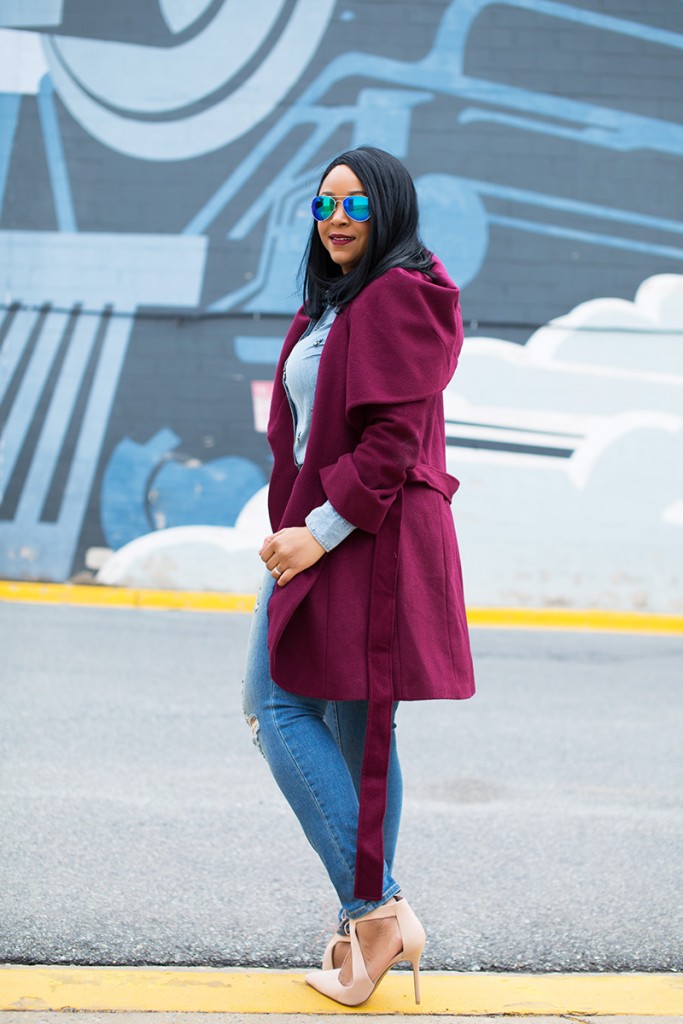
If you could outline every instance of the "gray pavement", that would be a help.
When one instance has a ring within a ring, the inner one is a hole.
[[[1,604],[0,736],[0,961],[15,963],[144,964],[300,968],[315,963],[336,916],[334,893],[251,741],[240,714],[241,669],[249,621],[248,616]],[[662,971],[683,969],[683,754],[683,639],[679,637],[480,630],[473,634],[479,693],[469,702],[404,705],[399,712],[399,740],[405,779],[405,808],[395,874],[428,928],[424,969],[543,971]]]

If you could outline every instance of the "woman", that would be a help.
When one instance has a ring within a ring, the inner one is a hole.
[[[398,701],[470,697],[474,687],[459,560],[450,503],[459,482],[445,472],[445,430],[442,393],[455,369],[463,338],[457,290],[437,258],[419,242],[416,192],[408,172],[398,160],[382,150],[363,146],[342,154],[326,168],[312,206],[314,221],[304,264],[304,301],[287,334],[276,373],[267,435],[275,458],[268,499],[272,529],[259,554],[267,568],[252,626],[245,679],[244,710],[256,742],[329,875],[341,902],[340,927],[325,951],[323,970],[307,975],[307,983],[346,1006],[364,1002],[393,963],[410,960],[419,1003],[419,964],[425,933],[391,874],[401,808],[401,777],[393,725]]]

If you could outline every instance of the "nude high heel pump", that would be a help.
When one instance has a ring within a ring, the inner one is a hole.
[[[352,979],[350,984],[344,985],[339,981],[340,969],[310,972],[306,977],[306,982],[324,995],[344,1005],[356,1006],[366,1001],[392,967],[401,961],[409,961],[413,971],[416,1004],[420,1004],[419,963],[426,938],[424,929],[404,897],[384,904],[358,920],[365,921],[394,917],[398,922],[402,943],[402,950],[390,959],[375,982],[368,975],[358,939],[355,920],[350,920],[350,945],[352,961]]]

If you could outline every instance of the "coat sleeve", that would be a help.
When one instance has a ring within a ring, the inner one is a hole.
[[[321,481],[327,497],[338,513],[355,526],[370,533],[377,533],[400,488],[404,485],[408,472],[417,462],[422,445],[426,415],[430,402],[425,399],[414,403],[381,405],[365,408],[367,421],[359,443],[353,452],[343,455],[336,463],[321,470]]]
[[[321,481],[328,500],[346,520],[369,533],[377,533],[399,490],[403,487],[408,471],[416,465],[422,448],[427,416],[452,375],[461,337],[456,292],[443,295],[420,276],[396,268],[366,288],[349,308],[349,341],[346,388],[346,415],[361,437],[353,452],[343,455],[336,463],[321,470]]]

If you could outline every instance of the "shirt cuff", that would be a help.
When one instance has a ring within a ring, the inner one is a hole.
[[[334,508],[330,502],[326,501],[323,505],[314,509],[306,516],[305,523],[312,534],[325,550],[329,552],[344,540],[356,527],[341,516]]]

